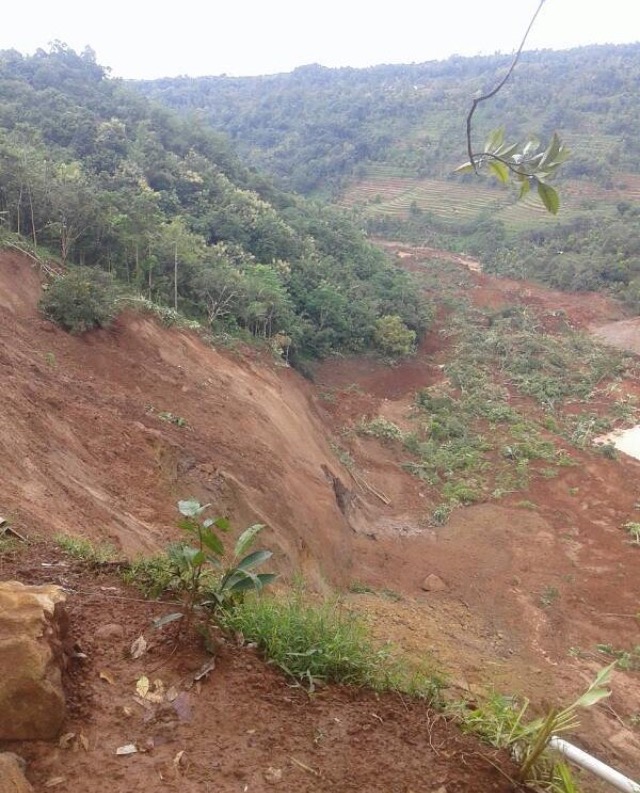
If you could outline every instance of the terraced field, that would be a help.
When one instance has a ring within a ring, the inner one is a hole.
[[[342,207],[358,207],[369,217],[381,216],[406,218],[417,211],[431,214],[441,222],[451,226],[488,216],[502,220],[507,230],[514,233],[543,225],[556,223],[586,209],[595,214],[609,216],[614,212],[616,203],[621,200],[640,200],[640,174],[618,173],[613,177],[613,187],[605,188],[590,182],[576,180],[566,181],[560,185],[561,211],[557,219],[546,212],[535,194],[529,194],[523,201],[516,201],[514,192],[502,188],[487,179],[480,179],[472,184],[453,178],[446,180],[412,177],[390,165],[370,166],[363,180],[347,188],[339,202]]]

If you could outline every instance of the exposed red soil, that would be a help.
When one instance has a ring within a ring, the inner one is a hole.
[[[54,580],[72,592],[69,601],[71,629],[87,660],[73,661],[66,677],[70,711],[59,747],[44,743],[10,744],[0,748],[16,750],[29,762],[29,778],[37,791],[55,789],[76,793],[148,791],[266,791],[274,787],[294,793],[346,791],[447,791],[451,793],[490,791],[509,793],[516,789],[506,775],[517,773],[506,756],[465,736],[425,703],[340,686],[325,686],[312,694],[289,684],[283,674],[268,666],[252,651],[218,635],[215,667],[198,683],[193,678],[210,659],[195,643],[181,643],[177,650],[170,635],[163,637],[149,628],[151,620],[171,608],[158,603],[141,602],[112,575],[91,572],[63,557],[55,547],[38,546],[3,563],[4,572],[28,581]],[[136,683],[144,674],[153,683],[160,680],[171,701],[145,703],[136,692]],[[130,646],[142,634],[149,642],[147,653],[135,660],[130,657]],[[139,750],[132,755],[118,756],[117,748],[132,744]],[[54,565],[55,572],[42,572],[42,560]]]
[[[545,702],[568,703],[608,660],[595,650],[597,643],[628,649],[640,644],[640,552],[625,543],[621,524],[638,518],[640,462],[575,451],[578,466],[560,470],[556,479],[536,479],[527,493],[455,511],[446,527],[429,526],[430,502],[420,482],[399,468],[399,451],[374,439],[341,435],[362,417],[384,416],[401,426],[417,389],[439,381],[449,342],[441,333],[429,333],[416,359],[391,368],[371,359],[340,359],[323,364],[313,386],[265,354],[214,349],[191,332],[162,328],[153,318],[125,313],[111,329],[73,338],[37,315],[40,275],[23,259],[4,254],[0,256],[0,375],[2,379],[0,512],[26,535],[46,537],[61,531],[112,542],[127,555],[159,549],[175,537],[175,500],[193,495],[231,516],[237,528],[257,520],[270,526],[263,542],[277,550],[277,565],[286,574],[299,569],[319,589],[359,582],[375,590],[395,590],[401,600],[373,594],[350,596],[380,638],[395,640],[411,655],[430,658],[459,688],[526,694],[539,709]],[[114,756],[115,746],[160,735],[156,723],[116,715],[146,665],[121,660],[123,650],[148,623],[154,607],[105,598],[95,588],[120,584],[82,579],[91,596],[69,598],[77,632],[89,649],[90,668],[78,676],[88,707],[71,713],[68,732],[85,731],[92,749],[73,754],[44,747],[24,748],[34,760],[30,773],[38,791],[50,777],[68,776],[68,791],[155,789],[163,772],[169,790],[263,790],[268,766],[283,769],[282,789],[411,791],[502,790],[502,776],[479,777],[484,760],[461,761],[455,740],[429,736],[430,717],[416,705],[333,689],[311,700],[262,666],[249,651],[224,644],[219,665],[196,699],[191,724],[177,724],[169,743],[128,759]],[[640,776],[640,737],[630,718],[640,712],[639,672],[616,672],[611,700],[587,713],[575,740],[629,774]],[[550,313],[561,311],[576,328],[603,325],[625,316],[618,306],[601,296],[558,293],[473,272],[469,296],[480,307],[495,309],[524,302]],[[112,622],[126,625],[125,640],[110,646],[92,639],[95,626]],[[182,655],[157,673],[169,684],[185,674]],[[420,583],[432,571],[448,585],[444,593],[421,592]],[[406,247],[402,266],[419,268],[430,254]],[[356,464],[352,474],[341,464],[331,446],[348,448]],[[105,664],[117,675],[117,691],[95,674]],[[182,428],[159,418],[164,410],[187,420]],[[173,759],[183,748],[190,755],[185,768],[174,769]],[[321,774],[320,778],[291,761],[291,756]],[[314,744],[316,727],[329,740]],[[14,571],[0,561],[0,577]],[[557,592],[546,606],[544,592]],[[162,662],[161,646],[152,660]]]

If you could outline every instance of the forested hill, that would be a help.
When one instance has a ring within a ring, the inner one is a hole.
[[[565,51],[525,52],[504,88],[489,101],[480,104],[474,117],[474,144],[481,151],[487,131],[503,126],[509,143],[535,137],[545,142],[557,131],[572,155],[562,166],[556,185],[560,195],[560,213],[552,218],[531,195],[522,202],[494,182],[453,174],[454,168],[467,160],[465,124],[472,98],[495,87],[508,71],[511,56],[471,57],[409,65],[384,65],[366,69],[302,67],[289,74],[250,78],[209,77],[168,79],[136,84],[137,89],[230,135],[247,160],[269,170],[280,184],[310,194],[319,193],[354,211],[371,234],[473,254],[489,272],[537,280],[553,287],[571,290],[602,290],[622,298],[636,310],[640,310],[640,44],[591,46]]]
[[[385,347],[385,327],[409,337],[425,328],[426,310],[407,276],[388,265],[382,253],[368,243],[360,230],[340,213],[283,192],[242,162],[221,134],[148,100],[119,80],[111,79],[89,49],[80,54],[57,42],[50,50],[26,57],[15,51],[0,52],[0,242],[19,238],[37,253],[57,257],[64,265],[79,264],[108,271],[133,291],[207,321],[218,328],[268,337],[281,334],[302,354],[321,355],[338,348],[359,350],[377,344]]]
[[[136,89],[182,112],[196,113],[217,129],[229,133],[239,148],[250,160],[275,174],[283,185],[305,193],[343,185],[346,179],[361,175],[363,166],[385,162],[422,176],[443,177],[465,159],[465,119],[472,97],[495,86],[505,74],[512,56],[466,57],[455,56],[445,61],[406,65],[383,65],[365,69],[304,66],[290,73],[258,77],[184,77],[135,82]],[[571,50],[525,52],[507,86],[489,103],[484,103],[476,115],[480,140],[484,130],[503,125],[513,139],[531,132],[545,138],[557,129],[570,143],[575,153],[564,175],[606,179],[616,167],[640,169],[640,139],[637,134],[640,75],[640,44],[591,46]]]

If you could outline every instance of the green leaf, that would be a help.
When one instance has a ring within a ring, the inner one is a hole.
[[[519,200],[525,197],[529,192],[531,188],[531,183],[529,178],[524,178],[521,183],[520,189],[518,197]]]
[[[584,693],[575,703],[575,707],[589,707],[601,700],[610,696],[611,692],[609,689],[597,688],[593,688]]]
[[[224,553],[224,545],[218,536],[210,529],[205,529],[201,534],[201,538],[204,545],[211,551],[218,556],[222,556]]]
[[[214,524],[218,529],[224,532],[228,531],[230,527],[230,520],[226,517],[219,517],[215,519]]]
[[[559,209],[559,197],[554,188],[538,180],[537,187],[538,194],[547,210],[552,214],[557,214]]]
[[[178,509],[181,514],[186,517],[193,518],[199,515],[211,505],[209,504],[201,505],[198,501],[193,499],[191,500],[184,500],[178,501]]]
[[[459,174],[470,173],[474,173],[476,169],[473,163],[467,162],[462,165],[458,166],[453,172]]]
[[[600,687],[604,685],[608,685],[610,681],[613,672],[617,665],[617,661],[615,661],[610,664],[599,671],[592,685],[594,687]]]
[[[263,573],[255,575],[250,573],[246,573],[241,576],[236,572],[229,581],[226,587],[226,591],[236,593],[256,590],[260,590],[265,586],[274,581],[278,575],[271,573]]]
[[[191,518],[183,518],[178,521],[177,526],[183,530],[192,533],[198,533],[200,527],[198,523]]]
[[[517,143],[511,145],[507,144],[500,147],[495,153],[498,156],[506,160],[512,157],[517,152],[519,147]]]
[[[154,627],[158,629],[166,625],[176,621],[183,618],[184,614],[181,612],[174,612],[159,618],[153,620]]]
[[[234,554],[238,557],[244,554],[252,544],[256,536],[265,528],[264,524],[254,524],[243,531],[236,542]]]
[[[527,159],[533,155],[537,150],[540,144],[536,138],[530,138],[526,143],[523,149],[522,153],[524,158]]]
[[[485,143],[485,152],[493,152],[503,145],[504,141],[504,128],[500,127],[491,131]]]
[[[238,563],[237,568],[246,571],[256,567],[271,558],[273,554],[270,550],[258,550],[245,557]]]
[[[488,167],[499,180],[502,184],[507,184],[509,180],[509,170],[507,166],[503,163],[495,160],[488,161]]]
[[[185,550],[185,557],[189,558],[190,562],[193,567],[199,567],[203,565],[206,560],[206,557],[202,550],[189,548]]]

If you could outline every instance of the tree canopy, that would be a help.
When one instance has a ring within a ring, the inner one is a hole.
[[[13,51],[0,52],[0,228],[26,237],[35,249],[55,252],[64,265],[72,263],[103,269],[149,298],[220,326],[266,337],[284,332],[302,354],[323,355],[337,349],[360,350],[375,345],[378,319],[396,314],[411,331],[422,332],[429,315],[409,277],[391,266],[357,226],[341,212],[282,191],[239,159],[227,137],[194,118],[187,119],[145,98],[97,64],[90,49],[79,54],[59,42],[28,57]]]

